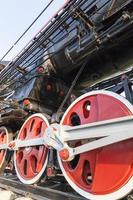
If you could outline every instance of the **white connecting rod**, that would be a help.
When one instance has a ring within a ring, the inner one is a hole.
[[[15,149],[22,148],[23,147],[27,147],[36,146],[45,145],[45,141],[43,137],[38,138],[26,140],[21,141],[23,140],[15,140]]]
[[[75,155],[88,151],[89,151],[102,147],[119,142],[129,139],[133,138],[133,116],[126,116],[128,117],[123,117],[115,119],[107,120],[99,122],[97,122],[85,125],[81,125],[74,127],[60,125],[56,125],[46,129],[45,133],[45,137],[35,138],[37,139],[21,140],[15,140],[15,149],[26,147],[34,146],[47,145],[51,146],[57,150],[63,148],[67,142],[72,141],[85,140],[86,144],[80,145],[79,147],[71,148],[73,153],[71,154]],[[0,149],[6,149],[8,148],[8,144],[0,144]],[[54,130],[54,126],[56,131],[52,131]]]
[[[127,117],[123,117],[115,119],[98,122],[92,123],[88,125],[82,125],[74,127],[68,127],[66,126],[62,127],[62,138],[64,142],[79,140],[83,140],[83,139],[87,140],[88,138],[88,143],[81,145],[78,147],[73,148],[73,155],[76,155],[84,152],[89,151],[102,147],[119,142],[129,139],[133,138],[133,116],[129,116]],[[93,138],[93,142],[92,140]]]
[[[0,150],[4,150],[8,148],[8,145],[6,144],[1,144],[0,146]]]

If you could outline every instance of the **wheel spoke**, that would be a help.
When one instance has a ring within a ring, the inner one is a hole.
[[[31,122],[33,122],[31,126],[31,127],[30,131],[33,137],[35,137],[38,136],[36,137],[40,136],[41,132],[41,127],[43,122],[41,122],[43,121],[39,119],[35,119]]]
[[[20,172],[23,172],[24,170],[25,160],[23,158],[21,161],[17,163],[17,165],[19,169]]]
[[[44,150],[45,151],[46,147],[45,150],[44,147],[43,146],[39,146],[38,154],[37,157],[38,163],[40,163],[42,159],[43,155]]]
[[[27,170],[26,168],[27,174],[28,177],[32,177],[36,175],[36,158],[32,156],[32,157],[29,158],[31,159],[26,160],[27,164]]]
[[[45,158],[46,160],[46,155],[47,151],[46,146],[44,149],[44,146],[37,146],[39,147],[34,147],[34,148],[31,152],[30,156],[32,157],[33,155],[36,159],[37,163],[36,168],[36,170],[38,173],[43,166],[43,162],[42,162]]]
[[[77,165],[73,171],[72,169],[72,175],[76,177],[77,180],[82,182],[83,184],[83,175],[82,177],[84,169],[84,165],[85,159],[84,161],[84,156],[80,155],[80,158],[78,163],[77,164]]]
[[[0,150],[0,161],[2,161],[5,151],[6,150]]]

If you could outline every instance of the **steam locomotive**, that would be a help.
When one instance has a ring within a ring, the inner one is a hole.
[[[133,95],[132,86],[133,72],[132,68],[133,60],[133,0],[68,0],[65,4],[25,47],[0,73],[0,172],[2,173],[10,161],[14,158],[14,165],[16,173],[21,182],[25,184],[33,184],[40,181],[43,175],[47,181],[54,176],[59,178],[63,174],[67,181],[74,190],[85,198],[92,200],[115,200],[120,199],[128,195],[133,190],[133,141],[132,137],[133,121]]]

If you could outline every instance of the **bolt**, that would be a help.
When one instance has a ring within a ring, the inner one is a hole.
[[[124,21],[130,20],[130,16],[127,12],[123,12],[123,13],[122,17]]]
[[[69,152],[68,149],[63,149],[59,152],[59,156],[60,156],[62,160],[68,160],[69,156]]]

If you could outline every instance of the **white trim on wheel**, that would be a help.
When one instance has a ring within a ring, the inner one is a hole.
[[[46,168],[48,160],[48,156],[47,154],[46,158],[43,168],[41,170],[33,179],[27,180],[21,177],[17,169],[16,160],[16,150],[14,153],[14,164],[16,172],[17,175],[21,182],[28,185],[36,183],[40,179],[44,172]],[[34,117],[38,117],[42,119],[43,119],[47,126],[49,126],[49,122],[48,121],[44,115],[40,113],[36,113],[36,114],[31,115],[24,123],[21,128],[17,137],[19,138],[19,136],[21,132],[21,131],[27,122],[29,120]]]
[[[6,144],[8,144],[9,140],[9,138],[8,131],[6,127],[2,126],[1,128],[0,126],[0,130],[3,129],[4,129],[7,137],[7,141]],[[4,156],[2,160],[0,166],[0,170],[2,166],[5,161],[6,155],[8,152],[8,150],[6,149],[4,149],[5,153],[4,151]]]
[[[61,158],[60,157],[58,153],[57,152],[58,160],[59,164],[64,176],[73,189],[75,190],[81,195],[88,199],[93,200],[117,200],[124,197],[128,194],[133,190],[133,177],[122,187],[118,190],[109,194],[101,195],[97,195],[90,193],[87,192],[83,190],[74,183],[69,177],[64,169]],[[115,93],[108,91],[102,90],[98,90],[100,91],[95,91],[87,93],[76,99],[70,106],[66,111],[61,121],[61,125],[63,123],[64,119],[73,106],[81,100],[89,96],[100,94],[104,94],[115,98],[120,101],[133,113],[133,105],[132,105],[123,97]]]

